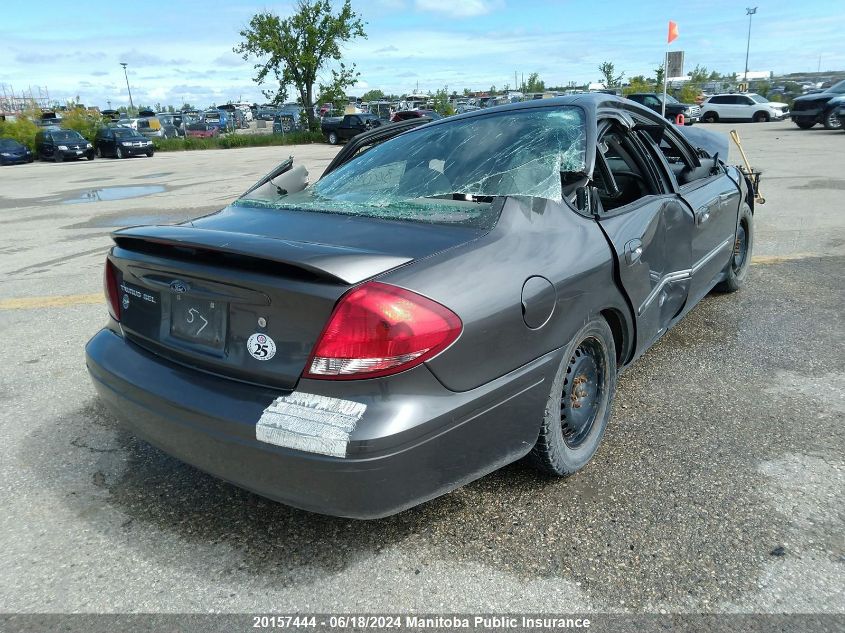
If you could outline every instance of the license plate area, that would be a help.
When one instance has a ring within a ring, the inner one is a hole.
[[[169,336],[199,349],[219,352],[223,351],[225,345],[228,308],[228,304],[224,302],[193,298],[188,295],[179,294],[170,297],[169,306]]]

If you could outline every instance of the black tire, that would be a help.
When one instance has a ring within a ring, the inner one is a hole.
[[[561,364],[552,383],[538,439],[528,457],[530,463],[543,472],[562,477],[572,475],[588,463],[598,449],[610,417],[617,376],[616,355],[613,335],[606,321],[600,317],[592,317],[565,347]]]
[[[54,162],[58,163],[60,162],[64,162],[64,158],[62,154],[58,151],[54,151],[53,157],[52,157]]]
[[[839,118],[834,108],[825,113],[823,117],[823,125],[826,130],[832,130],[839,129],[841,125]]]
[[[125,158],[125,156],[121,147],[117,146],[115,153],[115,157],[119,159],[121,159]]]
[[[701,121],[705,123],[715,123],[719,121],[719,117],[717,113],[712,111],[708,111],[702,116]]]
[[[327,139],[329,143],[329,144],[334,145],[338,144],[339,140],[339,138],[336,132],[332,131],[328,135]]]
[[[153,157],[154,154],[154,150],[150,150],[146,152],[147,157]]]
[[[752,122],[757,123],[764,122],[768,122],[770,119],[770,114],[761,111],[754,114],[752,118]]]
[[[816,123],[814,119],[806,117],[800,117],[794,119],[795,124],[801,129],[809,129],[813,127]]]
[[[726,267],[726,279],[718,284],[714,289],[719,292],[731,293],[738,291],[744,284],[747,278],[753,250],[754,236],[754,228],[753,215],[748,204],[743,202],[739,215],[739,222],[733,251]]]
[[[103,156],[102,151],[100,146],[98,146],[95,151],[97,158],[102,158]]]

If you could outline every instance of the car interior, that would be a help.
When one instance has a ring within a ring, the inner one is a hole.
[[[653,188],[641,165],[641,161],[635,158],[634,150],[622,132],[612,131],[603,136],[598,145],[597,168],[594,172],[594,181],[602,207],[606,212],[632,203],[645,196],[657,193]]]

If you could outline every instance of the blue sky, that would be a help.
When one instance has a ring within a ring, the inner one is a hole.
[[[598,64],[609,59],[628,76],[653,73],[663,58],[668,19],[679,23],[680,37],[671,48],[685,51],[687,71],[697,64],[722,72],[741,71],[744,67],[747,21],[744,8],[755,4],[724,0],[671,3],[664,0],[595,1],[437,0],[353,0],[353,6],[367,22],[367,37],[345,47],[346,60],[356,63],[362,76],[352,95],[373,88],[400,94],[416,88],[482,89],[514,82],[514,70],[522,76],[537,71],[549,86],[598,80]],[[251,15],[266,8],[286,17],[294,3],[260,3],[237,0],[172,0],[166,3],[43,0],[35,6],[9,0],[0,14],[0,38],[4,51],[0,65],[0,82],[19,92],[31,86],[46,86],[53,98],[64,100],[79,95],[82,102],[103,107],[129,104],[120,60],[128,63],[134,103],[181,104],[183,100],[201,106],[233,100],[265,101],[253,80],[252,64],[231,53]],[[816,71],[821,59],[821,70],[845,70],[845,6],[833,0],[758,0],[752,30],[750,69],[780,72]]]

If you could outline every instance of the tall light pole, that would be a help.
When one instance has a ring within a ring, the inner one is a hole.
[[[746,13],[749,18],[747,45],[746,57],[745,66],[745,71],[743,83],[747,84],[748,64],[749,59],[750,43],[751,23],[752,17],[757,11],[757,6],[752,8],[746,8]]]
[[[129,84],[127,70],[126,71],[127,66],[127,62],[120,62],[120,65],[123,67],[125,76],[126,82],[130,103],[130,108],[134,110],[134,104],[132,99],[131,90]]]

